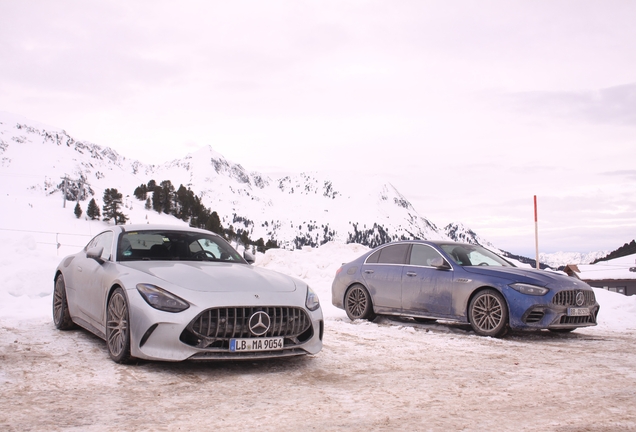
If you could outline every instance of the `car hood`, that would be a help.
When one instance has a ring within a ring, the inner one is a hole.
[[[135,271],[143,273],[189,290],[205,292],[292,292],[296,290],[296,284],[291,277],[272,271],[244,264],[197,262],[136,261],[120,263],[120,265]],[[151,281],[140,278],[138,283],[151,283]]]
[[[542,270],[517,268],[518,267],[497,267],[475,266],[462,267],[466,272],[505,279],[512,283],[517,282],[526,283],[549,288],[584,288],[588,285],[572,277],[567,276]]]

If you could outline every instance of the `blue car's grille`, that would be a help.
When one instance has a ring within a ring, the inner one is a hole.
[[[567,290],[563,291],[557,292],[553,298],[552,303],[556,305],[565,306],[590,306],[595,304],[596,302],[595,296],[593,291],[581,290]],[[577,304],[577,296],[580,292],[583,296],[583,304]]]
[[[267,331],[257,337],[285,337],[285,346],[302,343],[307,340],[313,335],[311,321],[304,309],[291,307],[230,307],[226,308],[213,308],[200,313],[186,328],[180,338],[184,343],[201,348],[229,348],[229,341],[233,338],[255,338],[249,327],[249,321],[253,314],[260,311],[266,312],[270,319],[270,325]]]

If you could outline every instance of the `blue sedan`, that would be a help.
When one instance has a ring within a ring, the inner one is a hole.
[[[480,246],[461,243],[437,241],[401,241],[383,245],[342,266],[338,271],[332,285],[332,304],[345,310],[350,320],[361,319],[373,320],[378,315],[409,316],[420,322],[443,320],[469,323],[476,334],[502,338],[509,329],[520,330],[548,329],[557,332],[569,332],[577,328],[596,325],[599,305],[590,286],[579,280],[550,271],[519,268],[492,252]]]

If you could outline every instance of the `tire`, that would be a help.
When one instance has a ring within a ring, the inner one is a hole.
[[[476,294],[472,299],[469,305],[469,319],[471,326],[477,335],[486,336],[499,338],[504,336],[508,330],[508,321],[509,315],[506,302],[501,294],[497,291],[493,289],[486,289]]]
[[[107,311],[106,334],[106,339],[108,351],[111,359],[117,363],[127,364],[132,358],[130,351],[130,336],[129,311],[126,297],[123,289],[119,287],[115,289],[108,302]]]
[[[430,323],[434,323],[438,320],[430,318],[413,317],[414,320],[418,323],[424,323],[422,324]]]
[[[54,324],[58,330],[68,330],[74,328],[75,326],[70,316],[67,300],[64,278],[60,273],[55,280],[52,307]]]
[[[345,294],[344,304],[347,315],[352,321],[358,319],[364,319],[372,321],[376,316],[373,310],[373,306],[370,294],[365,287],[359,284],[357,284],[350,287]]]

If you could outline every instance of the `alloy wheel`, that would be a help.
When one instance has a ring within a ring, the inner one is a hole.
[[[128,310],[126,300],[124,296],[121,292],[117,291],[112,296],[108,304],[107,321],[107,341],[109,352],[112,357],[119,358],[128,349],[129,337],[129,333]]]

